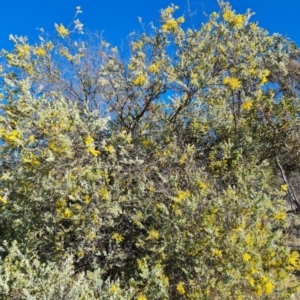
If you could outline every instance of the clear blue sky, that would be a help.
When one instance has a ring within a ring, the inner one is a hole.
[[[78,15],[86,28],[93,30],[104,31],[104,38],[111,43],[118,46],[121,40],[126,38],[127,35],[134,30],[141,30],[137,17],[140,16],[146,24],[153,20],[158,25],[159,10],[166,7],[172,2],[180,7],[182,13],[187,6],[187,0],[0,0],[0,48],[11,49],[11,44],[8,40],[8,34],[14,34],[28,36],[31,42],[36,41],[38,33],[36,27],[42,27],[49,32],[53,32],[53,26],[55,22],[58,23],[69,24],[73,19],[76,6],[81,6],[84,14]],[[259,25],[268,29],[271,33],[276,32],[286,35],[300,45],[299,17],[300,11],[300,0],[233,0],[229,2],[238,13],[243,13],[248,8],[257,13],[253,19],[259,22]],[[218,10],[217,0],[190,0],[191,11],[197,11],[197,15],[194,19],[198,21],[203,19],[203,12],[209,13]]]

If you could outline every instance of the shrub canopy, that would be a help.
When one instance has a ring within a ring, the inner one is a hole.
[[[152,27],[150,33],[133,37],[124,53],[93,34],[78,35],[82,30],[82,25],[77,19],[70,29],[56,23],[57,36],[52,40],[44,34],[36,44],[29,44],[25,37],[10,36],[15,46],[11,52],[2,51],[0,136],[2,141],[0,148],[0,203],[0,241],[2,248],[0,274],[0,290],[2,299],[287,299],[299,288],[292,274],[299,269],[298,253],[287,248],[283,229],[287,226],[285,196],[300,208],[294,189],[289,183],[288,166],[297,169],[299,158],[299,106],[297,67],[298,50],[295,44],[278,34],[271,35],[250,20],[251,13],[236,14],[227,3],[220,2],[220,13],[213,13],[199,29],[188,29],[183,16],[177,16],[177,7],[172,5],[161,11],[159,28]]]

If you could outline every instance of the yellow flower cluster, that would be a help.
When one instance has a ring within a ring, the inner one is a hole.
[[[228,86],[233,90],[234,90],[238,89],[241,85],[241,83],[238,78],[230,77],[228,76],[224,78],[223,83],[223,84]]]
[[[37,56],[41,56],[42,57],[46,55],[46,52],[44,48],[40,47],[39,47],[35,49],[35,53]]]
[[[175,196],[175,202],[180,202],[186,198],[190,196],[190,192],[188,191],[178,191],[177,196],[176,198]]]
[[[17,52],[18,57],[22,59],[23,58],[27,57],[30,53],[30,46],[27,44],[23,44],[25,45],[18,45],[17,48],[16,52]]]
[[[153,229],[153,230],[148,231],[148,238],[147,236],[146,240],[155,240],[159,239],[159,235],[160,236],[158,231]]]
[[[122,242],[124,239],[123,235],[118,233],[114,233],[112,236],[112,240],[114,240],[118,243]]]
[[[244,20],[245,20],[245,16],[239,14],[237,15],[232,11],[230,9],[226,9],[223,13],[223,19],[236,29],[244,27],[243,26]]]
[[[253,105],[253,101],[252,100],[248,100],[248,101],[243,102],[241,106],[242,109],[245,110],[249,110]]]
[[[142,74],[138,76],[137,76],[133,82],[133,84],[139,86],[143,86],[147,81],[146,77]]]
[[[264,84],[268,82],[268,77],[270,73],[270,71],[266,69],[262,71],[261,82],[261,84]]]
[[[151,73],[156,74],[159,72],[159,66],[156,62],[155,64],[153,64],[148,67],[148,71]]]
[[[248,253],[244,253],[243,256],[243,260],[244,262],[248,262],[250,259],[251,261],[251,257]]]
[[[141,293],[138,295],[138,296],[137,300],[147,300],[147,297]]]
[[[183,282],[179,282],[176,287],[177,292],[181,295],[184,295],[185,294],[184,283]]]
[[[132,45],[133,50],[140,50],[142,48],[143,44],[143,42],[141,41],[136,41],[138,42],[133,42]]]
[[[55,26],[56,30],[61,37],[64,38],[68,35],[69,35],[69,30],[65,28],[62,24],[60,25],[55,24]]]
[[[171,32],[177,29],[178,27],[178,22],[174,19],[173,18],[168,20],[162,25],[162,31],[165,32]]]
[[[90,136],[87,136],[84,141],[86,146],[87,146],[87,152],[91,154],[95,157],[97,157],[100,153],[100,151],[95,149],[94,143],[94,139]]]

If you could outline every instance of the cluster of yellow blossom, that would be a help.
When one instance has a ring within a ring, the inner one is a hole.
[[[29,55],[30,51],[30,46],[27,44],[23,44],[25,45],[17,45],[17,49],[16,50],[18,57],[22,59],[23,58],[27,57]]]
[[[143,44],[143,42],[141,41],[136,41],[138,42],[133,42],[132,45],[132,49],[135,50],[140,50],[142,48]]]
[[[155,240],[159,239],[159,235],[160,236],[158,231],[153,229],[153,230],[148,231],[148,235],[146,239],[147,240]]]
[[[162,31],[165,32],[171,32],[177,29],[178,27],[178,22],[174,19],[173,18],[168,20],[162,25]]]
[[[113,239],[111,240],[114,240],[118,243],[122,242],[124,240],[124,236],[122,234],[118,233],[114,233],[111,238]]]
[[[95,149],[94,143],[94,139],[90,136],[87,136],[85,139],[85,144],[87,147],[87,152],[91,154],[95,157],[97,157],[100,153],[100,151]]]
[[[262,71],[261,79],[261,83],[262,85],[268,82],[268,77],[270,73],[270,71],[266,69]]]
[[[147,81],[146,76],[145,78],[144,74],[140,74],[142,75],[138,75],[133,82],[133,84],[139,86],[143,86]]]
[[[156,64],[153,64],[148,67],[148,71],[151,73],[156,74],[159,72],[159,67],[158,63],[154,63]]]
[[[245,20],[245,16],[239,14],[237,15],[232,11],[230,9],[226,9],[223,14],[223,19],[231,25],[236,29],[238,28],[242,28]]]
[[[62,24],[60,25],[55,24],[55,27],[59,35],[63,38],[67,36],[68,34],[69,36],[69,30],[65,28]]]
[[[223,83],[225,85],[229,86],[232,90],[236,90],[237,89],[241,86],[241,83],[239,79],[237,78],[227,76],[227,77],[224,78]]]
[[[181,295],[184,295],[185,294],[184,283],[185,282],[179,282],[176,287],[177,292]]]
[[[46,55],[46,52],[44,48],[40,47],[39,47],[35,49],[35,53],[37,56],[41,56],[41,57]]]
[[[253,101],[252,100],[248,100],[248,101],[243,102],[241,106],[242,109],[245,110],[249,110],[253,105]]]

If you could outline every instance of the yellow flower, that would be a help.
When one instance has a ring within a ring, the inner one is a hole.
[[[84,256],[84,251],[81,249],[76,252],[78,253],[76,253],[79,258],[85,257]]]
[[[72,216],[72,214],[73,216],[72,211],[68,208],[67,207],[62,215],[62,218],[65,219],[70,219]]]
[[[87,234],[87,238],[90,240],[94,240],[96,237],[96,235],[93,231],[89,231]]]
[[[86,150],[95,157],[97,157],[100,153],[100,151],[95,149],[91,147],[90,147]]]
[[[241,108],[244,110],[249,110],[253,105],[253,101],[251,100],[247,100],[249,101],[244,101],[246,102],[242,103]]]
[[[190,196],[190,192],[188,191],[178,191],[178,193],[175,201],[178,202],[180,202],[184,199]]]
[[[27,44],[22,45],[24,46],[18,45],[17,48],[17,53],[19,58],[24,58],[28,56],[30,52],[30,46]]]
[[[69,30],[65,28],[62,24],[58,26],[59,25],[55,24],[55,27],[57,31],[62,38],[66,37],[69,33]]]
[[[285,192],[288,190],[288,185],[286,184],[282,184],[281,186],[281,190]]]
[[[147,300],[147,297],[141,293],[141,295],[140,293],[137,299],[138,300]]]
[[[123,235],[122,235],[118,233],[114,233],[112,236],[112,239],[119,243],[120,241],[121,243],[124,239]]]
[[[258,27],[256,23],[251,23],[250,26],[250,30],[251,28],[254,32],[255,31],[259,28]]]
[[[92,137],[88,136],[85,138],[85,144],[86,146],[90,146],[94,141],[94,139]]]
[[[110,287],[109,292],[109,294],[114,294],[118,289],[118,287],[114,284]]]
[[[274,287],[274,285],[269,281],[267,283],[266,281],[264,288],[265,290],[265,294],[272,294]]]
[[[88,195],[87,194],[84,198],[84,202],[87,206],[90,202],[90,196]]]
[[[232,77],[227,76],[227,77],[224,78],[223,83],[225,85],[229,86],[232,90],[236,90],[237,89],[241,86],[241,84],[239,80],[239,79]]]
[[[172,7],[169,7],[165,9],[165,12],[171,14],[175,11],[174,10]]]
[[[177,19],[177,23],[184,23],[185,21],[184,17],[180,17]]]
[[[133,42],[132,45],[133,50],[140,50],[142,48],[143,44],[143,42],[141,41],[137,41],[139,42]]]
[[[150,73],[157,74],[159,70],[159,67],[157,63],[153,64],[148,67],[148,70]]]
[[[222,257],[222,251],[217,249],[213,249],[211,250],[213,255],[213,256],[220,257]]]
[[[244,20],[244,16],[242,15],[236,15],[232,21],[233,26],[236,28],[242,28]]]
[[[269,77],[270,71],[266,69],[267,70],[263,70],[261,78],[261,84],[266,84],[264,83],[268,82],[268,77],[267,79],[268,75]]]
[[[1,196],[0,197],[0,202],[5,205],[7,204],[7,200]]]
[[[101,188],[100,192],[99,190],[99,195],[100,195],[103,200],[104,198],[104,200],[108,198],[109,194],[109,191],[104,187],[105,188]]]
[[[113,146],[111,145],[107,146],[105,146],[103,147],[105,151],[111,153],[112,154],[116,152]]]
[[[279,211],[281,212],[275,213],[273,217],[274,217],[274,219],[279,221],[281,220],[285,220],[286,216],[286,213],[283,211]]]
[[[177,292],[182,295],[186,294],[185,293],[184,284],[183,282],[179,282],[176,287]]]
[[[159,233],[159,232],[155,230],[151,230],[149,231],[148,232],[148,238],[147,236],[146,240],[151,240],[155,239],[155,240],[159,239],[160,234]]]
[[[40,47],[41,48],[37,48],[35,51],[35,54],[38,56],[45,56],[46,52],[44,48]]]
[[[251,257],[248,253],[244,253],[243,256],[243,258],[244,262],[248,262],[251,258]]]
[[[178,26],[178,24],[176,20],[172,18],[172,19],[167,20],[162,26],[162,31],[167,32],[174,31]]]
[[[147,80],[146,79],[144,75],[142,74],[138,76],[137,76],[134,81],[133,80],[134,85],[141,86],[145,84]]]
[[[235,15],[234,12],[230,11],[232,10],[226,9],[223,14],[223,18],[225,21],[230,22],[234,19]]]
[[[52,50],[54,47],[52,43],[53,42],[48,42],[46,45],[46,47],[48,50]]]
[[[288,257],[288,260],[289,264],[295,267],[299,267],[299,255],[297,251],[294,251],[290,253]]]
[[[200,180],[199,182],[198,180],[198,184],[200,188],[200,189],[204,190],[208,189],[209,185],[208,187],[208,184]]]

